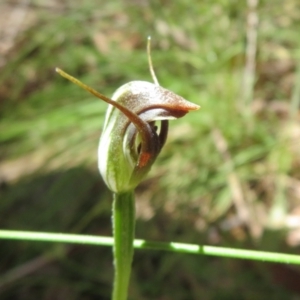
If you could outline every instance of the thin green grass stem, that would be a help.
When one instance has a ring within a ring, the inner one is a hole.
[[[133,191],[125,193],[114,193],[113,212],[113,228],[114,242],[113,246],[114,262],[115,274],[112,300],[126,300],[127,298],[128,289],[130,278],[132,261],[133,259],[133,245],[135,230],[135,204]]]
[[[151,250],[168,251],[178,253],[215,256],[228,258],[252,260],[279,263],[296,264],[300,265],[300,255],[286,254],[252,250],[246,250],[202,245],[167,242],[157,242],[136,239],[133,244],[134,248]],[[79,244],[98,246],[113,246],[115,240],[111,237],[107,237],[87,235],[68,234],[58,233],[34,232],[8,230],[0,230],[0,239],[11,240],[60,243]]]

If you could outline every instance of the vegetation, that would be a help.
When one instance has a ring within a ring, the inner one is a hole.
[[[300,154],[299,149],[300,51],[300,6],[297,0],[277,1],[251,1],[163,1],[86,1],[82,2],[58,1],[33,1],[16,3],[8,1],[0,4],[1,23],[0,58],[0,132],[1,228],[8,229],[111,235],[111,197],[98,174],[96,156],[106,105],[55,74],[55,67],[60,67],[109,97],[123,83],[135,80],[152,81],[147,62],[146,47],[147,35],[152,35],[152,57],[157,76],[162,86],[201,106],[201,110],[171,124],[167,143],[147,178],[137,189],[137,237],[152,240],[197,243],[292,253],[297,253],[300,243]],[[237,261],[228,259],[182,255],[141,250],[136,251],[130,288],[130,299],[173,299],[247,299],[291,299],[299,294],[300,270],[289,266]],[[50,245],[41,243],[1,241],[0,286],[0,299],[110,299],[113,274],[111,249],[85,246]],[[255,17],[259,20],[256,28]]]

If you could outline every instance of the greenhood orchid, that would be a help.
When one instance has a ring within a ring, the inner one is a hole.
[[[114,93],[111,99],[103,95],[66,73],[59,69],[55,69],[59,74],[85,89],[96,96],[109,104],[101,137],[98,150],[98,164],[99,170],[105,182],[111,191],[117,193],[121,193],[134,190],[141,180],[146,176],[166,141],[168,130],[168,120],[179,118],[183,116],[190,111],[199,109],[199,106],[188,101],[168,90],[161,87],[158,83],[152,65],[150,53],[150,40],[149,38],[148,49],[148,54],[150,71],[155,83],[151,83],[143,81],[133,81],[123,85]],[[160,126],[156,126],[156,122],[160,122]]]
[[[116,106],[112,105],[108,108],[105,122],[99,146],[98,155],[98,161],[99,169],[106,183],[111,190],[115,192],[123,192],[134,189],[149,171],[157,156],[165,143],[168,131],[168,120],[178,118],[184,116],[188,111],[198,109],[198,106],[187,101],[173,93],[157,85],[148,82],[140,81],[134,81],[126,84],[119,88],[113,95],[112,100],[116,102],[123,107],[122,111]],[[160,120],[160,128],[154,123]]]
[[[122,86],[116,91],[111,99],[103,95],[71,76],[59,69],[55,69],[59,74],[80,86],[109,104],[101,137],[98,152],[98,164],[100,172],[109,189],[116,193],[120,193],[133,190],[145,176],[149,171],[157,156],[165,143],[168,131],[168,120],[179,118],[183,116],[190,111],[199,109],[199,106],[188,101],[168,90],[158,85],[143,81],[132,81]],[[161,121],[160,131],[154,122]]]
[[[109,104],[101,137],[98,150],[98,167],[105,182],[114,195],[112,220],[113,224],[114,245],[113,249],[115,274],[112,300],[126,300],[133,256],[133,243],[135,227],[135,213],[134,190],[141,180],[146,176],[166,141],[168,130],[168,120],[180,118],[190,111],[199,109],[199,106],[188,101],[170,91],[163,88],[158,84],[152,65],[150,53],[150,38],[148,38],[148,55],[150,71],[155,84],[143,81],[133,81],[123,85],[114,93],[111,99],[103,95],[59,69],[55,69],[59,74],[73,82]]]

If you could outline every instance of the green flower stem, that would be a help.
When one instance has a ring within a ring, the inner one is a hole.
[[[128,288],[130,277],[133,254],[133,245],[135,229],[135,204],[133,191],[123,193],[114,193],[113,212],[113,227],[114,243],[113,247],[114,259],[115,274],[112,300],[126,300],[127,298]]]
[[[292,264],[296,264],[300,265],[300,255],[287,254],[281,253],[239,249],[200,245],[169,242],[157,242],[135,239],[133,245],[135,249],[147,249],[163,251],[167,251],[186,254],[207,255],[221,257],[271,262]],[[43,242],[79,244],[98,246],[114,246],[114,238],[108,237],[87,235],[69,234],[58,233],[36,232],[21,231],[11,230],[0,230],[0,239],[13,240]]]

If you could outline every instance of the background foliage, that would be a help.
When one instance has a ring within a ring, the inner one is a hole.
[[[106,105],[54,73],[55,67],[60,67],[108,96],[121,85],[132,80],[151,80],[146,57],[146,38],[152,35],[152,58],[160,84],[191,101],[201,105],[201,110],[171,124],[168,142],[147,179],[137,190],[137,237],[153,240],[177,241],[286,252],[299,254],[300,236],[300,152],[299,148],[300,52],[300,5],[297,0],[259,1],[256,9],[253,1],[100,1],[54,1],[33,0],[0,2],[0,196],[0,228],[111,235],[110,218],[111,196],[102,182],[97,170],[96,153]],[[136,251],[129,299],[200,299],[238,299],[298,299],[300,274],[296,267],[145,251]],[[0,299],[109,299],[112,281],[112,258],[111,249],[9,241],[1,242],[0,277]],[[249,47],[256,51],[255,61],[249,64]],[[259,20],[257,28],[252,21]],[[256,80],[251,84],[253,73]]]

